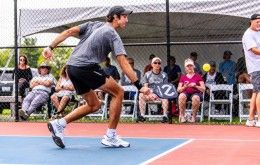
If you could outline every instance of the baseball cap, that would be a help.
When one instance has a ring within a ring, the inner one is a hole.
[[[157,60],[159,60],[161,63],[161,59],[158,57],[154,57],[151,62],[151,64],[155,62]]]
[[[253,20],[260,19],[260,14],[253,14],[250,19],[251,20]]]
[[[128,10],[127,10],[121,6],[113,6],[109,11],[107,15],[107,17],[110,16],[112,16],[116,14],[117,15],[129,15],[134,11]]]
[[[230,50],[226,50],[225,52],[224,50],[224,55],[232,55],[232,52]]]
[[[194,61],[193,60],[188,58],[188,59],[185,60],[184,65],[185,67],[189,65],[191,65],[195,66],[194,63]]]

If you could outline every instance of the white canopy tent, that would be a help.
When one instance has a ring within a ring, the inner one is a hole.
[[[230,1],[226,0],[212,0],[186,1],[182,2],[178,1],[170,0],[169,8],[170,14],[170,22],[171,42],[198,42],[221,41],[241,41],[242,35],[248,26],[249,16],[260,11],[260,0],[254,0],[249,1],[245,0],[234,0]],[[112,0],[108,3],[101,6],[93,6],[96,4],[88,4],[84,7],[37,9],[20,9],[19,26],[19,36],[23,37],[39,33],[58,33],[68,28],[82,23],[87,21],[104,20],[109,8],[114,5]],[[149,43],[166,42],[166,6],[164,0],[156,2],[152,0],[148,0],[141,4],[134,2],[130,4],[122,5],[126,8],[135,11],[129,18],[129,23],[126,31],[119,31],[124,43]],[[234,56],[234,60],[241,56],[241,50],[242,48],[240,44],[232,45],[228,44],[222,45],[193,45],[187,49],[184,45],[172,46],[172,51],[178,61],[181,61],[188,56],[191,51],[196,51],[201,55],[198,60],[201,63],[211,60],[221,61],[222,55],[225,50],[229,49],[235,54],[239,54],[240,56]],[[131,47],[127,48],[129,54],[138,60],[143,60],[147,61],[149,54],[153,53],[161,57],[165,60],[166,56],[166,48],[162,46],[160,48],[151,46],[144,52],[140,52],[135,48]]]

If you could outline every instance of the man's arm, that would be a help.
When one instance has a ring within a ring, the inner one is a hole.
[[[138,79],[134,71],[127,60],[125,56],[126,55],[118,55],[116,58],[119,65],[122,70],[131,81],[133,83],[137,81]]]
[[[73,27],[69,29],[64,31],[57,36],[47,48],[45,48],[42,54],[43,54],[44,58],[48,59],[52,57],[53,53],[52,55],[52,50],[56,47],[62,42],[68,38],[72,36],[76,37],[77,36],[78,36],[80,31],[80,27],[78,26],[74,26],[76,27]]]
[[[256,55],[260,55],[260,49],[255,47],[250,49],[252,50],[251,51]]]

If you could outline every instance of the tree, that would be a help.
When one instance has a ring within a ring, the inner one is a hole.
[[[59,74],[62,68],[66,63],[69,57],[73,50],[71,49],[73,48],[68,48],[60,47],[62,48],[58,48],[54,49],[54,56],[52,60],[51,59],[50,64],[52,67],[52,73],[54,76],[54,77],[58,79],[59,78]]]
[[[41,55],[42,49],[40,48],[32,48],[36,45],[37,39],[35,38],[25,38],[24,42],[23,42],[22,46],[27,47],[29,48],[23,48],[20,50],[20,54],[23,54],[27,56],[29,63],[30,66],[34,68],[37,68],[38,64],[38,60]]]
[[[9,58],[13,55],[12,59],[9,64],[8,67],[14,67],[14,59],[13,61],[14,57],[13,52],[12,53],[11,49],[3,49],[5,50],[1,50],[0,53],[0,67],[2,67],[6,66],[6,64]]]

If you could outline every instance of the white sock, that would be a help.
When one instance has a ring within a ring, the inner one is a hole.
[[[110,138],[116,135],[116,129],[107,129],[106,135]]]
[[[67,124],[66,120],[63,118],[59,119],[58,120],[58,124],[59,124],[65,128]]]

